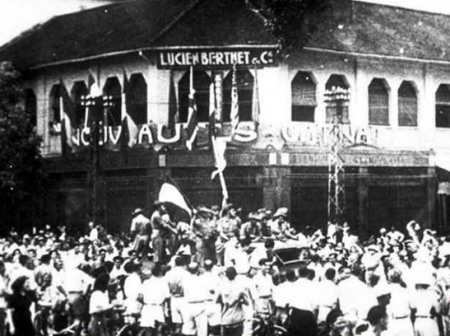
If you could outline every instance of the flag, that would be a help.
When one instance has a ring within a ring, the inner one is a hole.
[[[94,77],[91,72],[89,72],[88,81],[88,94],[85,98],[85,111],[84,126],[85,128],[89,127],[92,123],[93,113],[92,107],[95,103],[94,98],[99,98],[102,94],[98,85],[96,82]]]
[[[186,145],[189,150],[192,150],[192,147],[197,135],[198,131],[197,113],[197,109],[195,99],[195,91],[193,85],[193,68],[191,65],[190,72],[190,85],[189,102],[188,117],[186,131]]]
[[[252,118],[257,128],[259,125],[260,110],[259,91],[258,82],[257,67],[255,66],[254,88],[253,97],[252,116]]]
[[[232,126],[231,131],[232,136],[235,132],[238,126],[239,122],[239,110],[238,93],[236,75],[236,65],[233,66],[232,75],[232,79],[231,100],[231,109],[230,113],[231,125]]]
[[[129,108],[131,104],[131,88],[128,81],[125,70],[123,70],[123,86],[122,95],[121,118],[122,118],[121,123],[122,128],[120,141],[122,150],[128,147],[133,147],[134,145],[135,139],[138,133],[138,127],[128,113]]]
[[[211,145],[213,146],[213,142],[216,137],[215,121],[216,117],[216,110],[215,91],[215,87],[214,83],[211,83],[210,86],[209,90],[210,94],[209,101],[210,106],[209,119],[209,137]]]
[[[226,167],[226,164],[225,154],[227,143],[226,138],[222,137],[217,137],[219,138],[213,138],[212,140],[214,155],[215,163],[215,167],[217,168],[212,174],[210,179],[214,179],[217,174],[222,174]]]
[[[180,189],[172,182],[167,181],[163,183],[159,192],[158,197],[158,201],[165,203],[170,213],[172,218],[175,222],[182,221],[189,223],[192,216],[192,211],[190,203],[187,199],[182,193]]]
[[[171,71],[170,78],[169,97],[168,122],[167,126],[170,131],[170,135],[173,136],[175,132],[175,127],[178,117],[178,111],[177,104],[176,93],[173,75],[173,71]]]
[[[89,72],[88,83],[89,95],[93,98],[99,97],[103,94],[102,93],[99,86],[96,82],[94,77],[91,72]]]
[[[64,152],[67,146],[72,147],[72,142],[71,138],[73,129],[72,128],[71,118],[73,111],[73,102],[66,89],[61,78],[60,81],[60,109],[61,117],[60,115],[61,125],[61,132],[62,148]]]

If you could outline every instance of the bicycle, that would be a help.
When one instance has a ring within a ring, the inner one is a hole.
[[[283,327],[275,323],[272,316],[268,315],[266,316],[260,315],[252,318],[252,336],[287,336],[287,330]]]

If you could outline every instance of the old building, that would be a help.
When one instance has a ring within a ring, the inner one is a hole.
[[[278,45],[264,27],[262,18],[243,0],[206,1],[136,0],[57,17],[1,48],[1,60],[11,60],[24,73],[28,107],[37,112],[37,129],[44,139],[42,151],[50,184],[43,207],[46,222],[66,224],[73,228],[83,228],[95,205],[102,221],[111,231],[128,229],[131,210],[137,206],[150,207],[167,175],[174,179],[194,204],[220,204],[222,196],[219,180],[210,178],[214,168],[214,159],[208,139],[210,114],[213,105],[219,136],[231,136],[233,69],[235,64],[239,107],[239,123],[234,139],[227,147],[225,177],[232,202],[242,205],[244,213],[263,207],[274,210],[282,205],[291,208],[291,220],[298,228],[307,225],[324,226],[327,220],[328,168],[332,122],[338,107],[326,101],[325,92],[339,86],[350,94],[342,109],[343,139],[340,154],[344,167],[346,219],[357,232],[366,235],[383,226],[403,226],[410,218],[445,231],[448,224],[448,188],[450,164],[450,52],[447,38],[450,34],[450,16],[357,2],[336,17],[336,29],[315,35],[306,47],[281,60],[276,57]],[[192,76],[200,130],[191,151],[186,148],[186,130],[188,115],[190,82]],[[101,122],[99,147],[92,144],[92,121],[97,116]],[[95,108],[87,98],[92,87],[98,87],[100,97]]]

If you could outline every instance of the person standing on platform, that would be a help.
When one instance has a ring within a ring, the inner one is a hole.
[[[215,245],[217,237],[218,236],[216,218],[217,216],[215,212],[205,207],[200,207],[197,211],[196,217],[193,222],[192,230],[195,237],[196,247],[196,254],[195,258],[196,262],[198,262],[200,266],[204,266],[204,261],[208,259],[215,263],[217,259],[216,254],[216,250]]]
[[[163,215],[167,213],[167,210],[163,202],[155,201],[153,205],[154,210],[152,214],[150,219],[152,232],[151,237],[152,244],[154,253],[153,260],[155,263],[159,262],[163,262],[165,246],[164,248],[163,231],[165,229],[167,224],[165,222]]]
[[[241,225],[241,219],[238,217],[236,207],[231,203],[223,206],[222,212],[224,216],[218,220],[218,226],[219,238],[216,243],[216,249],[220,265],[223,265],[224,252],[225,245],[230,239],[230,238],[234,237],[239,230]]]
[[[240,229],[240,239],[241,241],[245,241],[249,244],[255,241],[256,241],[260,240],[261,236],[261,217],[254,213],[250,213],[248,217],[249,221],[244,223],[243,223]]]
[[[142,256],[147,254],[149,247],[150,237],[152,234],[152,227],[149,219],[143,215],[144,209],[138,208],[134,210],[132,215],[133,217],[130,230],[131,236],[134,237],[134,244],[133,248],[137,253],[138,256]]]

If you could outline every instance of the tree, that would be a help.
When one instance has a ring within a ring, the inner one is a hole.
[[[249,6],[263,17],[265,25],[272,34],[276,37],[281,48],[280,53],[280,57],[287,57],[292,50],[303,48],[314,36],[318,32],[324,32],[329,34],[340,24],[347,20],[351,17],[351,0],[246,0]]]
[[[35,211],[41,195],[43,178],[42,171],[42,160],[40,152],[41,139],[37,134],[33,122],[35,118],[30,111],[25,108],[24,92],[21,86],[20,74],[14,68],[10,62],[2,62],[0,67],[0,165],[1,183],[0,187],[1,217],[2,229],[8,229],[14,226],[23,228],[33,220],[35,220]]]

